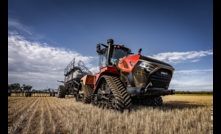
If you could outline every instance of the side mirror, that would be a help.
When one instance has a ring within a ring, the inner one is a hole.
[[[96,49],[97,53],[100,54],[101,52],[100,48],[100,44],[97,44]]]
[[[139,55],[141,53],[142,49],[141,47],[138,51]]]
[[[101,45],[105,48],[107,49],[109,47],[107,45],[100,43],[98,45],[97,43],[96,50],[98,54],[103,54],[104,53],[104,49],[101,49]]]

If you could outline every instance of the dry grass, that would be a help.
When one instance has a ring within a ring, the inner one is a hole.
[[[201,96],[173,95],[163,97],[164,105],[160,107],[155,107],[133,106],[133,110],[129,113],[127,112],[121,113],[109,110],[97,108],[91,105],[82,104],[81,102],[77,102],[72,98],[59,99],[55,97],[8,97],[8,132],[11,133],[51,133],[92,134],[113,134],[111,133],[123,134],[191,134],[195,133],[208,134],[212,132],[211,125],[212,125],[211,116],[211,109],[213,102],[213,96]]]

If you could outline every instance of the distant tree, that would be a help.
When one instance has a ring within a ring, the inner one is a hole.
[[[21,87],[20,85],[20,94],[21,92],[23,97],[24,95],[24,87],[27,85],[23,84],[22,85]]]
[[[11,84],[12,91],[13,90],[20,90],[20,84],[18,83],[15,83]]]
[[[16,96],[18,96],[20,91],[20,84],[18,83],[14,83],[10,85],[12,90],[14,90],[16,92]]]
[[[26,85],[23,87],[24,91],[30,91],[32,88],[32,86],[28,85]]]
[[[25,86],[26,88],[26,84],[22,84],[21,89],[22,92],[26,91],[24,89]]]

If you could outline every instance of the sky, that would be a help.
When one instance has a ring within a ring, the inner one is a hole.
[[[107,39],[112,38],[116,44],[123,44],[135,53],[142,47],[142,55],[148,56],[171,64],[175,69],[169,88],[182,91],[209,91],[213,90],[213,5],[212,0],[166,0],[148,0],[144,1],[122,0],[43,0],[18,0],[20,1],[8,0],[8,83],[16,83],[32,85],[34,89],[57,88],[60,84],[57,80],[64,80],[64,69],[74,57],[77,61],[82,60],[90,70],[94,73],[98,72],[98,56],[96,52],[96,44],[100,43],[107,44]]]

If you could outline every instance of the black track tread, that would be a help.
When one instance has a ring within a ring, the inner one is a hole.
[[[59,85],[58,90],[58,96],[56,97],[61,98],[65,98],[65,89],[63,85]]]
[[[93,93],[93,88],[89,87],[91,86],[86,85],[82,85],[84,92],[84,101],[83,99],[84,103],[88,104],[91,103],[91,97]]]
[[[117,101],[117,110],[122,111],[124,110],[124,101],[121,95],[113,81],[113,80],[112,76],[104,76],[105,79],[112,92],[114,96]]]
[[[120,106],[123,109],[121,110],[126,109],[130,109],[131,105],[132,105],[130,96],[128,94],[126,90],[126,89],[123,84],[119,79],[120,78],[118,78],[114,76],[104,76],[107,81],[107,82],[109,86],[111,85],[113,87],[110,87],[115,97],[115,98],[117,97],[119,98]]]
[[[144,98],[133,98],[133,103],[136,104],[141,104],[147,106],[162,106],[163,105],[163,101],[161,96],[149,96],[148,98],[148,96]]]
[[[155,96],[152,100],[152,104],[150,105],[155,106],[161,106],[163,103],[162,97],[158,96],[156,98]]]
[[[130,95],[129,96],[126,90],[126,89],[123,84],[120,80],[119,78],[115,77],[112,76],[114,82],[118,89],[118,90],[120,93],[124,101],[124,108],[126,109],[130,109],[130,108],[132,104],[131,98]]]

